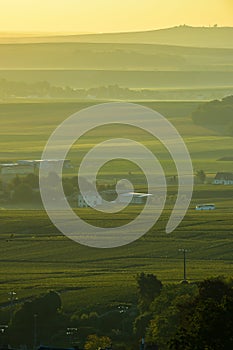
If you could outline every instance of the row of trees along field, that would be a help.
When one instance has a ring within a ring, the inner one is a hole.
[[[33,202],[41,202],[39,187],[39,176],[36,174],[29,174],[23,177],[16,176],[10,181],[6,183],[0,180],[0,200],[7,202],[20,203],[24,202],[28,203]],[[80,191],[78,183],[78,179],[77,175],[72,177],[63,177],[63,186],[64,192],[67,197],[68,198],[73,196],[77,202],[77,196]],[[60,180],[57,174],[53,172],[49,173],[47,180],[49,184],[53,183],[54,187],[51,189],[50,184],[50,191],[53,190],[54,194],[54,197],[56,197],[57,191],[56,185]],[[79,177],[79,182],[82,182],[83,188],[89,191],[92,189],[94,190],[94,186],[84,178]],[[104,190],[110,190],[114,189],[115,184],[102,184],[97,183],[97,187],[100,192]]]
[[[162,94],[164,95],[164,92],[145,89],[134,90],[116,85],[94,87],[87,89],[76,89],[68,86],[64,87],[58,86],[52,86],[49,82],[45,81],[37,82],[31,84],[23,82],[12,82],[5,79],[0,79],[0,98],[6,99],[14,97],[35,98],[64,98],[83,99],[91,97],[98,99],[111,98],[119,99],[123,98],[134,99],[151,99],[156,98]]]
[[[230,136],[233,136],[233,96],[229,96],[220,100],[216,100],[208,102],[199,106],[192,114],[192,118],[194,123],[216,129]]]
[[[200,98],[204,98],[208,99],[215,98],[219,96],[221,97],[228,93],[232,92],[232,88],[226,88],[224,89],[216,87],[215,89],[202,88],[190,89],[184,88],[176,89],[178,88],[156,89],[145,89],[147,88],[133,89],[120,86],[116,84],[104,86],[91,87],[86,89],[79,89],[68,86],[54,86],[46,81],[40,81],[33,83],[29,83],[18,81],[9,81],[5,79],[0,79],[0,99],[19,98],[39,98],[41,99],[45,98],[66,99],[86,99],[90,98],[97,99],[128,99],[137,100],[150,99],[148,100],[158,99],[181,98],[182,95],[184,99]]]
[[[233,300],[233,280],[220,277],[207,279],[197,283],[187,283],[164,285],[152,274],[141,274],[137,276],[139,295],[138,307],[139,313],[134,323],[134,331],[137,337],[145,337],[146,343],[151,344],[161,350],[193,350],[206,349],[210,350],[223,349],[231,349],[233,345],[233,318],[232,314]]]
[[[15,312],[9,320],[9,309],[5,308],[0,313],[0,319],[1,323],[9,321],[9,327],[3,335],[12,345],[17,346],[24,344],[31,346],[35,343],[35,317],[37,329],[36,331],[37,341],[44,344],[63,345],[78,345],[88,350],[96,350],[100,347],[109,347],[112,343],[114,349],[139,349],[140,339],[144,338],[148,348],[163,350],[198,350],[202,349],[215,350],[233,349],[233,278],[227,279],[223,277],[210,278],[196,283],[163,284],[154,274],[139,273],[136,278],[138,289],[138,304],[122,305],[117,308],[109,308],[100,314],[100,305],[89,314],[81,314],[79,310],[75,310],[73,314],[64,311],[59,293],[51,291],[44,295],[39,296],[15,305]],[[67,339],[67,334],[72,335],[71,339]],[[67,329],[72,331],[67,333]]]
[[[36,174],[29,174],[24,177],[15,176],[11,181],[5,183],[0,180],[0,201],[5,202],[20,203],[24,202],[26,203],[35,202],[40,203],[41,201],[39,186],[39,176]],[[72,177],[63,177],[63,187],[66,197],[77,201],[77,194],[80,193],[77,175]],[[108,191],[108,190],[115,191],[115,183],[111,183],[97,182],[96,186],[99,192]],[[54,185],[54,196],[56,197],[57,190],[56,189],[56,184],[59,180],[59,178],[56,174],[51,172],[48,176],[48,180],[50,184],[53,183]],[[93,190],[94,192],[94,186],[84,178],[79,177],[79,183],[82,182],[82,187],[88,191]],[[198,170],[196,173],[196,183],[204,183],[206,179],[206,173],[202,170]],[[171,184],[176,183],[177,179],[176,176],[168,177],[167,181],[171,183]],[[105,198],[113,201],[112,195]],[[50,177],[52,177],[52,181],[50,181]]]

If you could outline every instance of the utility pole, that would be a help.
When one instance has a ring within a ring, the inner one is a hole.
[[[183,252],[183,274],[184,272],[183,280],[186,284],[187,280],[187,276],[186,269],[186,254],[188,251],[189,250],[182,248],[184,249],[179,249],[180,252]]]
[[[37,346],[37,316],[39,315],[35,314],[34,315],[34,349],[36,350]]]
[[[10,298],[9,296],[10,304],[10,323],[12,323],[13,317],[13,311],[14,301],[17,300],[16,293],[13,291],[9,292],[9,294]]]

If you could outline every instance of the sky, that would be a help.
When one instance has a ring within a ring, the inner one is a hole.
[[[89,33],[132,31],[156,29],[170,27],[183,24],[195,26],[205,26],[217,24],[220,26],[233,26],[233,0],[143,0],[0,0],[0,31],[39,32],[52,32]]]

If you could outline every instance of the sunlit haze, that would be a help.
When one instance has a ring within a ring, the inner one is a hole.
[[[195,26],[205,26],[217,24],[220,26],[233,26],[232,16],[233,8],[232,0],[175,0],[165,0],[161,1],[157,0],[71,0],[32,0],[11,0],[5,1],[1,0],[0,23],[0,31],[39,32],[70,32],[74,33],[93,32],[111,32],[145,30],[169,27],[184,24]]]

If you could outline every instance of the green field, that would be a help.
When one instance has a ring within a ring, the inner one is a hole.
[[[66,310],[92,311],[97,305],[102,308],[125,302],[134,302],[136,293],[135,275],[142,271],[154,273],[165,282],[180,281],[182,277],[182,256],[177,249],[184,247],[190,250],[188,254],[188,278],[193,281],[214,275],[231,275],[233,263],[232,216],[232,187],[208,185],[195,186],[192,203],[184,220],[173,234],[166,235],[164,230],[173,204],[168,202],[162,217],[153,229],[138,241],[123,247],[107,250],[83,247],[60,234],[52,224],[43,210],[23,210],[21,205],[21,210],[0,210],[1,229],[0,282],[0,304],[7,304],[7,293],[12,290],[16,291],[20,302],[51,288],[60,291]],[[0,109],[1,128],[0,133],[0,162],[21,159],[38,159],[49,136],[56,126],[73,113],[92,104],[73,102],[42,102],[40,103],[25,103],[1,104]],[[189,114],[200,104],[196,102],[161,102],[141,103],[159,111],[171,121],[183,137],[190,152],[195,170],[204,169],[210,178],[218,171],[232,171],[232,162],[217,162],[220,157],[232,155],[232,138],[219,135],[215,132],[193,124]],[[164,147],[149,135],[133,128],[125,129],[119,128],[103,127],[86,134],[70,153],[69,157],[77,167],[84,154],[97,143],[111,137],[126,136],[142,142],[158,156],[167,174],[174,174],[175,168]],[[101,176],[106,180],[115,177],[125,177],[129,169],[123,161],[115,167],[107,165]],[[97,225],[106,224],[107,218],[98,216],[89,209],[79,211],[82,217]],[[218,209],[213,212],[196,212],[193,207],[200,202],[214,202]],[[130,207],[116,218],[122,223],[133,219],[140,207]],[[169,191],[175,191],[170,186]],[[75,174],[76,168],[71,175]]]
[[[233,70],[232,59],[232,49],[187,47],[167,45],[120,43],[68,43],[62,42],[60,43],[20,44],[0,44],[0,69],[48,69],[52,70],[61,69],[68,69],[117,70],[136,70],[141,71],[156,70],[177,70],[186,71],[191,70],[198,71]]]
[[[183,89],[204,88],[212,90],[224,88],[232,91],[233,71],[224,70],[210,70],[198,71],[192,70],[184,71],[168,70],[166,71],[162,69],[158,71],[154,70],[125,70],[119,69],[115,70],[93,69],[75,69],[45,69],[21,69],[17,70],[13,69],[9,70],[5,69],[0,71],[0,79],[6,79],[10,81],[17,81],[29,83],[33,83],[42,81],[46,81],[53,85],[62,87],[69,86],[75,88],[84,88],[86,89],[92,87],[107,86],[116,84],[122,87],[135,88],[140,89],[144,88],[155,89]]]
[[[48,138],[55,128],[65,119],[75,112],[80,110],[93,104],[94,103],[83,102],[61,103],[48,102],[46,103],[26,103],[0,104],[0,111],[1,126],[0,133],[0,161],[12,161],[22,159],[40,159],[44,147]],[[215,174],[218,171],[232,171],[232,166],[231,162],[217,160],[220,158],[232,155],[232,138],[230,137],[219,135],[215,131],[193,124],[192,120],[190,116],[191,112],[196,109],[200,102],[142,102],[142,104],[160,112],[171,121],[184,139],[190,152],[193,164],[195,170],[202,169],[211,174]],[[82,158],[91,147],[104,140],[113,137],[130,137],[143,143],[155,153],[161,161],[165,168],[167,174],[173,174],[175,170],[174,165],[171,161],[170,157],[165,148],[156,140],[149,135],[137,129],[131,128],[126,129],[120,126],[116,129],[115,127],[105,127],[99,128],[83,136],[79,143],[74,145],[69,155],[75,166],[78,166]],[[115,170],[119,174],[124,174],[127,167],[123,164]],[[113,175],[111,170],[106,169],[106,174]]]
[[[142,271],[154,273],[166,283],[182,281],[182,256],[177,249],[185,247],[190,250],[188,254],[188,278],[193,281],[216,275],[231,275],[233,261],[232,202],[231,198],[219,198],[225,194],[222,189],[210,198],[197,198],[201,200],[210,200],[216,203],[218,209],[214,212],[195,212],[193,207],[198,201],[194,199],[189,211],[180,226],[171,234],[167,235],[164,230],[170,211],[169,205],[165,210],[161,218],[152,230],[138,241],[126,246],[112,249],[97,249],[85,247],[73,242],[56,231],[43,211],[7,210],[0,211],[1,228],[0,303],[7,302],[7,291],[15,290],[19,299],[24,300],[32,296],[50,289],[60,290],[66,310],[90,311],[94,308],[103,304],[103,300],[106,307],[119,303],[135,301],[136,286],[135,277],[138,272]],[[101,224],[99,217],[90,210],[79,210],[79,215],[96,225]],[[132,218],[140,208],[136,207],[129,207],[126,212],[118,217],[122,224]],[[204,191],[199,188],[199,196],[203,196]]]

